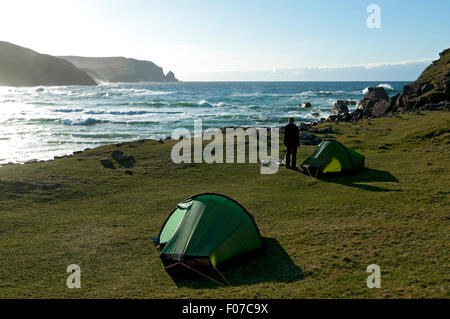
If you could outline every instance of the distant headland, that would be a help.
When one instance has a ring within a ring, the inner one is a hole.
[[[63,56],[65,57],[59,57],[68,61],[84,71],[94,79],[99,82],[108,82],[112,83],[117,82],[126,82],[130,83],[139,82],[174,82],[178,81],[172,71],[170,71],[166,74],[164,74],[163,69],[152,62],[126,58],[122,57],[91,57]]]
[[[57,57],[39,53],[29,49],[6,42],[0,41],[0,86],[10,86],[21,87],[45,85],[52,86],[81,85],[96,85],[101,83],[128,82],[176,82],[178,81],[173,72],[164,73],[162,68],[149,61],[143,61],[121,57],[115,57],[95,58],[68,56],[66,57]]]

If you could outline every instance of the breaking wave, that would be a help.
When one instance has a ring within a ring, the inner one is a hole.
[[[385,83],[381,83],[383,84],[380,84],[376,87],[380,87],[384,88],[387,93],[394,91],[396,90],[390,85]],[[367,94],[369,91],[369,87],[366,87],[362,92],[363,94]]]

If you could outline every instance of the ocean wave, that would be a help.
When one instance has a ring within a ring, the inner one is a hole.
[[[143,90],[142,92],[138,92],[139,94],[137,95],[149,95],[153,96],[164,95],[169,95],[174,94],[177,92],[169,91],[159,91]]]
[[[155,112],[145,111],[144,110],[138,111],[105,111],[101,110],[103,111],[86,111],[85,114],[92,115],[100,115],[104,114],[119,115],[140,115],[153,113]]]
[[[177,106],[178,105],[185,107],[222,107],[227,105],[228,104],[224,102],[212,103],[205,100],[202,100],[198,102],[193,102],[183,101],[177,102]]]
[[[166,106],[169,104],[162,102],[129,102],[121,105],[132,106],[148,106],[155,107],[162,106]]]
[[[0,104],[5,103],[14,103],[18,102],[17,100],[13,99],[7,99],[0,101]]]
[[[386,83],[381,83],[383,84],[380,84],[376,87],[383,87],[387,93],[394,91],[396,90],[390,85]],[[369,87],[365,88],[362,92],[363,94],[367,94],[369,91]]]
[[[84,112],[85,114],[92,115],[96,115],[109,114],[109,112],[105,111],[88,111]]]
[[[110,121],[106,120],[100,120],[92,118],[82,119],[70,120],[72,119],[50,118],[34,118],[30,119],[20,118],[13,118],[8,120],[9,121],[25,121],[27,125],[28,124],[54,124],[73,125],[77,125],[86,126],[104,123],[108,123]]]
[[[332,91],[320,90],[308,90],[310,91],[306,91],[294,93],[263,93],[259,92],[247,93],[234,93],[230,96],[235,97],[294,97],[317,96],[329,95],[342,94],[348,94],[349,92],[341,90]]]
[[[329,96],[341,94],[349,94],[349,92],[341,90],[332,91],[322,90],[318,90],[316,91],[307,91],[294,94],[292,95],[294,96],[298,96],[302,97],[306,96],[310,97],[315,96]]]
[[[83,109],[80,108],[76,109],[57,109],[53,110],[54,112],[71,113],[82,112],[85,110]]]
[[[20,121],[25,121],[29,124],[38,124],[55,123],[62,120],[61,119],[55,118],[34,118],[30,119],[20,118],[13,118],[8,120],[15,121],[13,120]]]
[[[386,89],[386,90],[390,90],[393,91],[394,89],[391,85],[384,83],[383,84],[379,84],[378,87],[382,87]]]
[[[207,107],[213,107],[214,105],[205,100],[201,100],[198,104],[200,105],[198,106]]]
[[[132,134],[108,133],[101,133],[83,134],[74,133],[70,135],[73,137],[94,139],[97,138],[101,139],[108,138],[133,138],[136,136]]]
[[[100,120],[92,118],[89,118],[85,119],[81,119],[73,120],[65,119],[67,120],[62,120],[62,124],[67,125],[73,125],[88,126],[105,123],[110,123],[110,121],[106,120]]]
[[[112,121],[109,123],[117,125],[137,126],[148,125],[153,125],[156,123],[161,123],[161,122],[156,120],[154,121]]]
[[[102,120],[91,118],[87,118],[89,119],[69,120],[62,120],[56,121],[66,125],[74,125],[89,126],[99,124],[123,125],[137,126],[142,125],[154,125],[155,123],[159,123],[161,122],[157,120],[135,121],[122,121]]]
[[[145,111],[141,110],[142,111],[113,111],[109,112],[109,114],[116,115],[140,115],[152,113],[154,112]]]
[[[57,104],[58,103],[43,101],[33,101],[25,103],[31,105],[35,105],[52,106],[56,106]]]
[[[124,94],[129,95],[152,95],[150,96],[159,95],[168,95],[176,93],[177,92],[171,91],[157,91],[146,89],[125,88],[119,88],[115,89],[110,89],[109,92],[116,93],[120,94],[120,95]]]
[[[250,97],[259,96],[262,94],[258,92],[254,92],[256,93],[234,93],[230,95],[233,97]]]

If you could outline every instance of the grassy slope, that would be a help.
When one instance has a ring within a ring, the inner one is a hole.
[[[139,163],[133,168],[134,176],[124,174],[123,169],[111,170],[102,168],[98,161],[117,146],[106,146],[87,151],[80,155],[50,162],[0,168],[0,297],[111,297],[182,298],[236,297],[253,298],[354,297],[449,297],[449,225],[450,113],[424,113],[420,115],[407,113],[399,118],[387,118],[351,123],[332,124],[340,134],[333,134],[341,141],[365,154],[370,169],[358,175],[314,181],[303,174],[283,169],[276,175],[261,176],[257,164],[174,165],[170,160],[170,150],[174,142],[159,143],[154,141],[135,142],[120,148],[135,157]],[[267,247],[260,257],[224,272],[233,287],[217,287],[201,280],[175,283],[165,271],[151,242],[174,205],[186,197],[200,192],[217,192],[227,194],[242,203],[255,217]],[[82,271],[82,290],[69,290],[65,286],[67,264],[80,264]],[[366,286],[366,267],[373,263],[380,265],[382,272],[382,288],[370,290]],[[302,147],[299,158],[303,159],[312,152],[313,147]]]
[[[431,83],[435,86],[434,89],[426,93],[425,95],[429,95],[433,93],[440,93],[444,92],[444,87],[445,79],[449,77],[446,75],[450,73],[450,53],[447,54],[427,67],[419,77],[414,83],[418,84]]]

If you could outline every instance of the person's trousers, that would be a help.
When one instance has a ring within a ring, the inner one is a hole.
[[[288,168],[290,167],[295,168],[296,166],[296,160],[297,150],[297,146],[287,146],[286,161],[286,167]],[[292,160],[291,162],[291,158],[292,156]],[[291,164],[292,162],[292,166]]]

